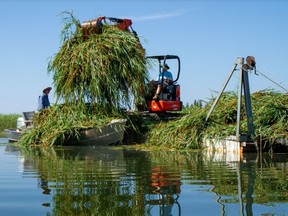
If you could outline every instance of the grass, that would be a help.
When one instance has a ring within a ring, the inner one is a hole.
[[[4,129],[9,128],[15,128],[17,123],[17,118],[21,116],[22,115],[16,114],[0,114],[0,137],[5,137],[5,135],[3,131]]]

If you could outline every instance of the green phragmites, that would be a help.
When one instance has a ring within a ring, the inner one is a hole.
[[[106,24],[103,25],[101,34],[90,34],[89,37],[83,35],[80,22],[70,13],[63,13],[69,15],[64,20],[64,26],[62,32],[62,45],[56,55],[52,57],[48,65],[48,73],[53,75],[54,90],[56,97],[56,101],[55,105],[37,113],[33,119],[34,127],[30,130],[26,132],[19,142],[22,145],[40,144],[47,145],[61,144],[67,136],[77,136],[78,131],[85,128],[98,127],[108,123],[112,118],[127,117],[123,110],[131,107],[135,102],[139,103],[144,100],[142,93],[146,91],[148,78],[145,56],[145,51],[142,47],[138,39],[131,33],[127,31],[123,31],[114,26]]]
[[[74,104],[62,104],[52,106],[39,112],[34,115],[32,119],[34,123],[33,128],[27,130],[21,138],[19,144],[23,146],[27,146],[37,144],[41,144],[42,146],[57,145],[63,144],[67,138],[72,137],[77,137],[79,134],[79,130],[83,129],[92,128],[98,128],[108,123],[113,119],[123,117],[117,113],[112,113],[110,109],[108,112],[104,112],[102,107],[98,106],[87,105],[81,108]]]
[[[185,110],[186,114],[181,118],[175,121],[161,123],[150,131],[147,145],[156,145],[164,147],[180,149],[189,148],[195,149],[201,148],[201,143],[204,138],[214,138],[218,139],[225,138],[230,135],[236,135],[237,111],[237,92],[226,92],[220,99],[208,122],[206,124],[205,119],[214,100],[211,100],[205,107],[193,106]],[[262,144],[270,146],[278,139],[284,139],[288,140],[288,95],[270,90],[264,90],[252,94],[251,98],[255,135],[255,140],[261,140]],[[245,134],[247,131],[247,124],[245,112],[245,108],[244,106],[241,115],[241,132]]]
[[[63,99],[64,102],[78,102],[85,103],[100,104],[110,109],[112,107],[118,109],[124,106],[131,106],[132,99],[139,101],[143,100],[141,93],[147,88],[145,84],[148,80],[148,76],[146,72],[146,63],[144,50],[136,37],[128,31],[123,31],[114,26],[110,25],[104,24],[101,34],[92,34],[87,38],[83,36],[80,23],[70,14],[72,19],[67,19],[62,32],[63,40],[63,45],[59,51],[50,62],[47,70],[55,75],[53,77],[57,99]],[[70,33],[73,25],[75,29],[75,34]]]

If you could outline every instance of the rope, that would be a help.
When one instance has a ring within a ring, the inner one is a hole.
[[[263,76],[267,79],[275,84],[279,87],[286,91],[288,94],[288,90],[279,84],[268,77],[262,73],[258,70],[256,70],[256,72]]]

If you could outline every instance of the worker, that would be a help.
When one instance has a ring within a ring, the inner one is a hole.
[[[50,106],[50,103],[48,95],[50,92],[52,88],[50,87],[45,88],[43,91],[43,93],[40,97],[39,95],[38,102],[38,109],[39,111],[43,109],[45,109],[45,108]]]
[[[159,100],[159,96],[162,90],[162,88],[164,88],[172,84],[173,82],[173,77],[172,73],[168,71],[171,68],[168,66],[169,65],[165,63],[162,67],[162,73],[159,74],[157,85],[156,93],[154,97],[153,96],[153,100]],[[163,77],[163,81],[162,83],[162,79]],[[162,84],[163,82],[163,86]]]

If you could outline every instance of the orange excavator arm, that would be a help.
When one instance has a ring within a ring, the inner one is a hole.
[[[108,19],[110,21],[115,23],[117,27],[121,30],[129,30],[129,27],[133,26],[132,25],[132,20],[128,19],[122,19],[110,17],[106,17],[106,19]]]
[[[90,33],[91,34],[101,34],[102,32],[103,23],[117,26],[118,29],[125,31],[131,31],[137,38],[137,33],[133,30],[132,25],[132,20],[128,19],[122,19],[118,18],[101,16],[96,19],[89,21],[84,21],[81,25],[81,29],[82,27],[84,37],[88,37]],[[109,24],[107,21],[108,19],[110,22]]]

